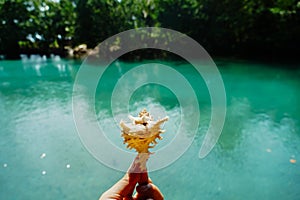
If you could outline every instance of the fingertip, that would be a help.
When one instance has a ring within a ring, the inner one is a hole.
[[[149,183],[149,179],[148,174],[147,172],[144,172],[140,174],[140,180],[137,182],[141,185],[144,185]]]
[[[145,185],[139,185],[136,187],[137,195],[137,199],[148,199],[163,200],[164,198],[163,194],[162,194],[158,188],[158,187],[151,183],[149,183]]]
[[[127,173],[128,181],[129,184],[132,185],[137,185],[135,184],[139,183],[140,178],[140,174],[138,173]]]
[[[152,188],[153,187],[149,184],[146,184],[142,185],[138,185],[136,188],[137,193],[141,194],[145,194],[149,192]]]

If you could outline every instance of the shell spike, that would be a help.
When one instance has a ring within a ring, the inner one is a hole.
[[[127,117],[133,122],[131,123],[126,123],[122,121],[121,120],[120,125],[122,129],[122,136],[124,139],[124,143],[127,144],[127,148],[131,149],[135,149],[138,153],[142,153],[149,152],[148,149],[151,148],[155,147],[157,143],[156,139],[162,140],[161,139],[163,138],[159,135],[165,132],[165,130],[160,129],[160,125],[166,121],[168,121],[169,117],[165,117],[156,121],[153,118],[147,111],[148,110],[144,109],[137,115],[139,116],[135,117],[130,115]]]

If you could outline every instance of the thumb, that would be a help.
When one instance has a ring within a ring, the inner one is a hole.
[[[160,190],[159,190],[157,186],[156,186],[152,183],[147,183],[149,184],[141,185],[137,186],[136,189],[137,192],[136,197],[137,200],[144,200],[149,199],[158,200],[162,200],[164,199],[163,195]]]

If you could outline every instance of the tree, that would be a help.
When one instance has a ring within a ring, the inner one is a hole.
[[[64,46],[70,42],[73,37],[74,33],[74,27],[76,15],[75,10],[75,6],[74,2],[67,0],[61,0],[57,2],[50,0],[33,0],[35,1],[30,1],[32,6],[31,11],[32,14],[30,20],[30,31],[28,31],[32,39],[38,48],[48,54],[50,53],[49,50],[54,49],[59,49],[63,50]]]
[[[58,50],[62,51],[66,45],[75,45],[83,43],[87,44],[90,49],[107,38],[122,31],[138,27],[159,26],[176,30],[184,33],[195,39],[212,54],[229,55],[278,54],[283,53],[299,52],[300,40],[300,3],[296,0],[206,0],[86,0],[0,0],[0,52],[11,58],[17,58],[21,48],[25,52],[36,50],[37,52],[49,54]]]
[[[30,14],[26,7],[26,4],[21,0],[6,0],[0,4],[0,52],[2,51],[8,59],[15,59],[19,58],[19,54],[20,50],[18,42],[22,40],[25,40],[27,35],[26,30],[26,22],[30,19]]]
[[[77,4],[76,13],[77,11],[77,17],[75,31],[75,42],[78,44],[85,43],[91,48],[95,47],[97,44],[105,39],[109,36],[118,33],[119,28],[118,27],[119,23],[121,20],[118,12],[114,12],[119,8],[118,6],[119,2],[112,0],[79,0]]]

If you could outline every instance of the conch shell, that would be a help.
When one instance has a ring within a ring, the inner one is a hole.
[[[124,139],[124,144],[127,144],[127,148],[131,149],[135,149],[138,153],[149,153],[149,148],[153,148],[157,143],[156,139],[160,139],[161,141],[162,137],[161,138],[160,134],[165,132],[165,130],[161,130],[160,125],[161,125],[170,118],[166,117],[165,117],[156,121],[154,121],[152,116],[148,113],[146,109],[145,109],[140,112],[138,117],[134,117],[130,115],[129,118],[132,122],[133,123],[125,123],[121,120],[120,125],[122,129],[122,135],[121,135]]]

